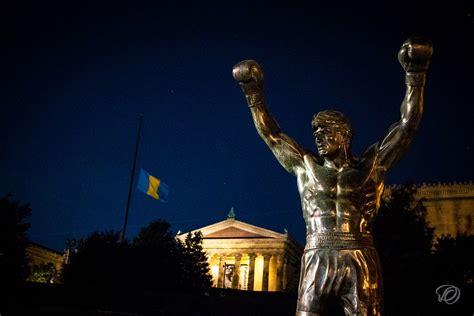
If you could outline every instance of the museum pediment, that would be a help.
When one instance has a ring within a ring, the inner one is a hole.
[[[269,238],[268,236],[264,236],[253,232],[237,228],[238,227],[228,227],[223,229],[222,229],[209,234],[202,236],[205,238]]]
[[[283,239],[287,239],[287,235],[278,233],[273,231],[236,220],[232,219],[228,219],[199,229],[203,235],[203,238],[205,239],[246,238],[260,238]]]

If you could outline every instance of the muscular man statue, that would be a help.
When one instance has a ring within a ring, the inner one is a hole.
[[[328,297],[333,296],[341,302],[346,315],[382,315],[383,293],[379,259],[371,235],[371,223],[377,212],[384,187],[384,176],[400,159],[410,145],[422,115],[425,77],[432,53],[432,46],[429,41],[413,37],[403,44],[398,54],[398,59],[405,71],[406,93],[401,105],[401,119],[391,126],[386,136],[379,142],[369,147],[361,157],[351,156],[351,140],[353,135],[350,122],[342,113],[330,110],[319,112],[313,117],[312,127],[319,155],[301,147],[297,142],[282,132],[265,105],[263,91],[263,72],[258,63],[252,60],[243,61],[234,66],[233,75],[244,93],[257,131],[281,164],[287,171],[296,176],[307,233],[305,250],[302,258],[296,315],[322,315]]]

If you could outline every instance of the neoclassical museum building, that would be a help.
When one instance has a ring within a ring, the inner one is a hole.
[[[259,291],[291,291],[297,288],[299,280],[299,270],[300,258],[303,251],[302,247],[289,237],[287,233],[280,233],[246,223],[236,219],[232,209],[226,220],[195,230],[190,233],[201,231],[203,238],[203,248],[207,254],[214,287]],[[184,240],[188,233],[177,235],[178,239]]]

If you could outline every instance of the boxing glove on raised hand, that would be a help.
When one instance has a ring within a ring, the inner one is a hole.
[[[401,48],[398,53],[398,59],[404,70],[408,73],[422,73],[426,72],[429,66],[431,57],[433,52],[433,49],[431,41],[421,38],[410,38],[404,42]]]
[[[264,78],[263,71],[260,65],[256,61],[252,60],[245,60],[236,64],[233,68],[233,75],[234,79],[238,82],[244,94],[248,95],[255,94],[260,94],[263,89],[263,84]]]

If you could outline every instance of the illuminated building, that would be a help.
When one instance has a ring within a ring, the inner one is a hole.
[[[213,280],[213,287],[260,291],[291,291],[297,288],[299,280],[299,264],[303,249],[285,233],[279,233],[236,220],[232,210],[227,219],[223,221],[190,232],[200,231],[203,235],[203,249],[207,253],[210,270]],[[181,234],[176,237],[183,241],[187,234]]]
[[[429,226],[435,228],[435,237],[439,237],[442,235],[450,235],[454,237],[460,234],[465,234],[470,235],[474,234],[473,218],[474,212],[474,186],[471,181],[464,183],[444,183],[430,184],[424,183],[420,185],[415,185],[417,190],[415,196],[416,201],[421,199],[426,209],[426,220]],[[387,197],[390,193],[391,189],[398,186],[391,186],[385,190],[384,195]]]
[[[59,274],[62,268],[64,261],[64,255],[58,252],[40,245],[34,243],[30,243],[26,250],[29,260],[30,274],[27,280],[32,282],[53,283],[59,282],[60,278]]]
[[[447,183],[429,184],[425,184],[418,186],[416,197],[418,199],[423,199],[423,203],[427,210],[426,219],[430,226],[435,228],[434,232],[436,236],[447,235],[455,236],[461,234],[465,234],[470,235],[474,234],[473,216],[474,214],[474,185],[471,182],[467,183],[457,183],[451,184]]]
[[[30,242],[30,244],[27,248],[27,253],[30,260],[29,263],[30,266],[35,266],[46,265],[50,263],[53,264],[54,268],[58,271],[60,271],[64,262],[64,255],[61,253],[40,245],[35,243]]]

